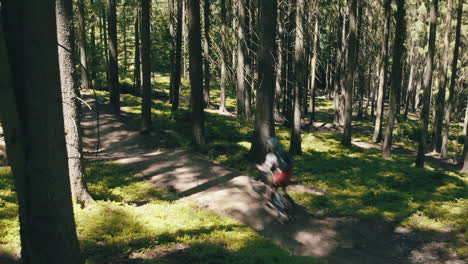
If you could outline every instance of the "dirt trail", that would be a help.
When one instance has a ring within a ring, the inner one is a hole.
[[[155,184],[169,186],[179,194],[182,199],[189,199],[203,207],[215,211],[219,214],[231,217],[255,229],[264,236],[272,238],[276,243],[289,250],[293,254],[317,257],[325,260],[329,263],[373,263],[411,263],[458,264],[465,263],[457,258],[444,244],[433,242],[434,236],[416,236],[406,230],[395,230],[390,224],[348,217],[313,214],[299,207],[296,221],[286,225],[282,225],[266,212],[262,204],[251,191],[247,176],[237,171],[220,166],[211,162],[207,158],[183,149],[173,150],[158,148],[158,140],[153,137],[142,135],[135,130],[135,123],[129,124],[129,119],[124,116],[117,118],[108,113],[106,106],[100,105],[100,123],[101,147],[97,157],[94,153],[96,141],[95,113],[87,109],[83,113],[84,143],[88,160],[113,160],[118,163],[133,167],[135,172],[139,172]]]

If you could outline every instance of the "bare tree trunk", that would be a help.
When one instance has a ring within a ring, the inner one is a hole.
[[[379,85],[377,101],[377,110],[374,130],[373,137],[373,141],[377,143],[382,140],[382,126],[384,111],[385,91],[387,80],[388,56],[390,28],[390,20],[391,4],[391,0],[385,0],[384,5],[385,21],[385,25],[383,31],[383,38],[381,54],[381,61],[379,67],[379,79],[380,77]]]
[[[414,38],[411,42],[411,46],[409,60],[408,59],[410,66],[409,75],[407,89],[406,87],[407,92],[406,99],[404,116],[402,118],[407,119],[408,114],[409,110],[410,100],[412,93],[415,89],[413,88],[414,84],[415,66],[416,56],[414,48],[415,48],[415,41]]]
[[[404,51],[405,33],[406,33],[405,26],[405,0],[396,0],[397,5],[396,20],[396,26],[394,43],[393,48],[393,59],[391,76],[391,80],[390,99],[387,124],[384,142],[383,146],[382,151],[383,158],[387,159],[391,158],[391,151],[394,122],[396,117],[398,104],[397,99],[397,95],[400,91],[402,75],[402,56]]]
[[[93,83],[96,79],[96,74],[97,70],[96,69],[96,65],[98,65],[97,51],[96,42],[96,26],[98,22],[96,18],[96,14],[94,13],[91,18],[91,22],[90,43],[90,57],[92,68],[89,68],[88,71],[90,79],[90,83],[92,87],[94,87]],[[94,6],[94,0],[90,0],[90,4]]]
[[[141,0],[141,39],[142,71],[143,75],[142,82],[143,80],[142,99],[142,131],[146,132],[152,129],[151,114],[151,57],[150,51],[151,47],[150,36],[150,8],[151,10],[150,0]]]
[[[73,60],[74,49],[73,45],[74,41],[73,32],[73,22],[72,0],[56,0],[56,7],[57,33],[58,45],[58,49],[63,107],[64,121],[68,159],[69,173],[71,186],[72,198],[82,206],[86,206],[93,201],[87,190],[84,180],[84,169],[82,165],[82,152],[80,124],[79,107],[80,107],[78,99],[79,95],[74,78],[74,72],[75,70]]]
[[[0,80],[0,117],[4,131],[10,162],[15,180],[15,190],[18,200],[22,263],[73,264],[81,264],[85,262],[80,255],[80,249],[76,234],[71,195],[67,158],[60,85],[55,8],[55,0],[39,1],[16,0],[2,3],[2,16],[0,20]],[[8,26],[3,29],[3,21]]]
[[[340,107],[341,85],[341,78],[342,72],[341,65],[343,54],[341,47],[343,36],[343,30],[338,28],[337,30],[336,49],[335,71],[334,78],[334,92],[333,96],[334,116],[334,125],[339,126],[342,122],[340,112]],[[341,0],[339,0],[339,12],[338,25],[343,25],[344,17],[341,4]]]
[[[314,20],[314,31],[313,42],[312,53],[311,72],[310,95],[309,124],[312,126],[315,119],[315,109],[316,87],[316,69],[318,53],[317,49],[318,49],[319,24],[319,1],[315,1],[315,9],[313,13],[315,17]],[[312,11],[311,14],[312,17]]]
[[[123,34],[123,52],[124,56],[123,61],[123,76],[125,79],[127,72],[127,36],[126,32],[127,26],[127,19],[126,12],[127,0],[124,0],[123,2],[122,9],[121,14],[122,12],[122,17],[123,17],[121,21],[123,25],[122,24]]]
[[[204,60],[204,88],[203,92],[204,102],[204,107],[208,107],[210,103],[210,49],[211,45],[210,30],[210,19],[211,13],[210,0],[204,0],[204,38],[203,46]]]
[[[227,67],[226,63],[227,57],[227,50],[226,27],[228,22],[226,8],[226,4],[223,0],[220,4],[221,11],[220,15],[221,19],[221,52],[220,56],[221,62],[221,73],[220,96],[220,101],[219,112],[227,112],[226,105],[226,91]]]
[[[181,70],[182,54],[181,56],[182,48],[182,26],[183,28],[182,22],[183,18],[182,17],[183,5],[182,0],[177,0],[177,25],[176,30],[175,53],[175,60],[173,72],[174,76],[171,80],[172,80],[171,86],[171,91],[173,92],[172,105],[172,111],[177,111],[179,104],[179,95],[181,79]]]
[[[237,37],[238,41],[237,54],[237,107],[237,117],[242,119],[246,119],[245,98],[245,85],[246,81],[245,70],[246,43],[245,28],[245,16],[246,11],[245,0],[240,0],[237,2],[238,8],[238,16]]]
[[[344,131],[343,136],[341,142],[344,146],[351,146],[351,141],[352,105],[352,98],[353,86],[355,71],[355,66],[357,63],[356,49],[357,41],[357,18],[356,14],[357,10],[357,0],[348,0],[349,20],[349,38],[347,50],[348,50],[348,57],[347,61],[348,65],[346,73],[346,82],[344,100],[345,115],[344,116]]]
[[[256,98],[256,104],[257,110],[255,116],[255,125],[254,134],[252,142],[251,152],[255,162],[259,163],[263,161],[267,152],[267,142],[269,138],[275,135],[274,126],[275,122],[273,116],[273,105],[275,90],[275,68],[276,24],[277,0],[261,0],[260,3],[262,29],[260,41],[259,57],[260,81],[261,85]]]
[[[197,147],[203,148],[205,145],[205,132],[203,98],[203,73],[201,39],[200,10],[200,5],[199,0],[188,0],[189,28],[188,36],[189,38],[189,59],[190,65],[189,69],[190,73],[191,93],[192,129],[193,144]]]
[[[250,20],[250,0],[245,0],[245,25],[243,33],[244,33],[245,46],[244,67],[245,86],[244,87],[245,114],[246,120],[251,120],[252,118],[251,104],[252,98],[252,82],[254,79],[252,75],[253,74],[252,65],[252,61],[251,43]]]
[[[468,100],[467,102],[467,106],[465,111],[464,128],[464,142],[463,155],[464,165],[461,171],[463,173],[468,173],[468,132],[467,134],[468,128]],[[461,2],[460,4],[462,4]]]
[[[434,120],[433,129],[433,141],[432,139],[433,147],[433,151],[439,153],[441,152],[442,138],[442,127],[445,103],[446,89],[448,82],[449,58],[450,42],[449,37],[450,39],[451,24],[452,18],[451,14],[452,8],[452,0],[448,0],[447,7],[447,11],[445,23],[446,28],[444,36],[444,48],[442,56],[442,67],[441,71],[442,75],[439,84],[439,89],[438,94],[436,99]]]
[[[457,65],[459,54],[461,32],[462,16],[463,0],[459,0],[459,4],[457,12],[457,20],[455,42],[454,53],[451,68],[451,77],[449,89],[449,96],[445,110],[444,117],[443,133],[442,138],[441,154],[441,158],[446,158],[448,150],[448,140],[452,109],[454,104],[455,92],[455,83],[457,75]]]
[[[173,84],[175,61],[176,31],[174,5],[174,0],[168,0],[169,25],[169,31],[170,39],[169,43],[170,55],[170,76],[169,103],[173,104]]]
[[[300,94],[303,89],[304,79],[304,66],[305,62],[304,43],[304,24],[303,20],[304,16],[304,0],[297,0],[296,5],[296,31],[295,42],[294,73],[295,77],[294,90],[293,119],[291,135],[291,140],[289,153],[294,154],[302,154],[301,145],[301,109],[300,105],[301,101]]]
[[[426,67],[424,76],[423,99],[422,98],[423,104],[421,112],[421,128],[419,140],[418,151],[416,161],[416,167],[424,167],[424,162],[426,147],[427,133],[429,118],[430,105],[430,101],[432,82],[433,69],[434,67],[433,63],[435,51],[436,29],[437,22],[438,4],[438,0],[432,0],[430,6],[430,22],[429,45],[429,49],[426,56]]]
[[[110,102],[111,108],[114,113],[119,114],[120,112],[120,98],[118,69],[117,32],[116,7],[116,0],[107,0],[108,6],[108,35],[109,59],[109,70],[110,98]]]
[[[79,20],[79,41],[80,55],[81,77],[81,88],[84,89],[89,89],[88,67],[87,64],[88,59],[87,58],[87,45],[86,34],[84,14],[84,0],[78,0]]]
[[[135,47],[134,68],[134,94],[140,94],[141,90],[140,60],[140,34],[139,32],[140,22],[139,16],[140,18],[140,4],[136,3],[135,25],[134,24],[135,32],[135,41],[134,45]]]

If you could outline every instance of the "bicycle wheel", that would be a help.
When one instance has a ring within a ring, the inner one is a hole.
[[[256,179],[252,176],[249,176],[249,181],[250,189],[254,192],[249,192],[253,195],[252,196],[258,199],[263,199],[263,194],[265,193],[267,186],[261,181]]]
[[[295,204],[291,197],[286,193],[282,194],[278,192],[274,192],[272,199],[272,202],[277,212],[277,216],[280,221],[280,222],[285,223],[289,221],[294,220],[294,214]]]

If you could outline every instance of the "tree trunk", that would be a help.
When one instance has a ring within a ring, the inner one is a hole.
[[[170,76],[169,103],[171,103],[172,105],[173,99],[173,88],[172,90],[174,79],[173,81],[174,76],[175,58],[176,35],[175,22],[174,4],[174,0],[168,0],[169,25],[169,31],[170,39],[169,43],[170,57]]]
[[[467,101],[467,106],[465,111],[464,128],[464,142],[463,155],[464,165],[461,171],[463,173],[468,173],[468,132],[467,134],[468,128],[468,103]],[[460,4],[462,4],[461,2]]]
[[[85,262],[80,256],[80,249],[76,234],[69,179],[60,86],[55,8],[55,1],[35,1],[15,0],[2,3],[2,16],[0,20],[0,80],[0,113],[6,141],[8,154],[15,180],[15,191],[18,197],[22,263],[73,264],[80,264]]]
[[[320,2],[316,1],[315,11],[313,13],[315,17],[314,20],[314,34],[313,38],[312,57],[311,67],[310,88],[310,107],[309,112],[310,114],[309,119],[309,123],[312,127],[315,117],[315,108],[316,86],[316,68],[318,53],[317,49],[318,49],[319,24],[319,3]]]
[[[273,105],[275,90],[275,66],[276,32],[276,24],[277,0],[260,0],[260,6],[262,31],[260,40],[259,55],[260,83],[261,85],[257,91],[256,102],[255,125],[254,134],[252,142],[251,152],[254,160],[258,163],[263,162],[267,152],[267,140],[275,135],[274,127],[275,123],[273,116]]]
[[[414,38],[411,42],[411,46],[409,60],[408,59],[410,66],[409,75],[407,89],[406,87],[407,92],[406,99],[404,116],[402,118],[407,119],[408,114],[410,106],[410,98],[412,98],[412,94],[414,90],[413,85],[414,87],[414,78],[416,65],[415,42]]]
[[[238,41],[237,54],[237,92],[237,117],[243,119],[247,118],[246,114],[245,95],[245,85],[246,81],[245,70],[246,43],[245,28],[246,11],[245,0],[240,0],[237,2],[238,6],[238,16],[237,37]]]
[[[188,36],[189,40],[189,61],[190,65],[189,67],[190,75],[191,93],[192,131],[192,142],[194,146],[203,148],[205,145],[205,130],[204,117],[203,94],[203,73],[201,39],[200,10],[199,0],[188,0],[189,28]]]
[[[103,37],[103,43],[104,57],[106,73],[106,80],[108,83],[110,79],[109,72],[109,57],[108,47],[107,28],[108,30],[107,20],[106,16],[107,16],[105,8],[102,8],[102,31],[101,33]],[[109,88],[107,89],[110,89],[110,85]]]
[[[253,74],[252,65],[252,61],[251,43],[250,20],[250,0],[245,0],[245,25],[243,33],[244,33],[245,48],[244,63],[244,74],[245,79],[244,83],[244,96],[245,114],[246,120],[251,120],[252,116],[251,106],[252,94],[252,82],[254,79],[252,75]]]
[[[379,65],[379,85],[377,101],[377,110],[374,130],[373,137],[373,142],[377,143],[382,140],[382,125],[384,112],[385,94],[387,79],[388,57],[390,27],[390,20],[391,4],[391,0],[385,0],[384,6],[385,20],[385,25],[383,31],[383,38],[381,54],[381,61]]]
[[[356,47],[357,43],[357,18],[356,14],[357,10],[357,0],[348,0],[349,20],[349,37],[347,50],[348,56],[347,63],[346,80],[344,100],[345,100],[344,105],[345,110],[344,121],[344,133],[341,142],[344,146],[351,146],[351,134],[352,112],[352,96],[354,79],[355,71],[355,65],[357,65]]]
[[[96,14],[92,14],[91,20],[90,25],[91,23],[90,42],[90,59],[92,67],[88,69],[88,71],[90,79],[90,83],[92,87],[94,87],[93,82],[94,81],[95,83],[96,77],[96,71],[97,73],[96,67],[98,64],[97,52],[96,41],[96,24],[97,26]],[[90,4],[94,6],[94,0],[90,0]]]
[[[421,128],[419,140],[418,151],[416,161],[416,167],[423,167],[424,165],[425,152],[426,148],[427,133],[429,118],[430,105],[430,101],[432,82],[433,69],[434,67],[433,63],[435,51],[436,29],[437,22],[438,4],[438,0],[432,0],[430,6],[430,21],[429,44],[429,48],[426,57],[426,66],[424,76],[423,96],[422,100],[423,104],[421,112],[421,124],[420,128]]]
[[[305,62],[304,45],[304,24],[303,20],[304,16],[304,0],[297,0],[296,5],[296,30],[295,43],[294,66],[294,73],[295,77],[294,90],[293,119],[291,135],[290,152],[292,154],[301,154],[301,110],[300,105],[301,101],[300,94],[303,89],[304,79],[304,66]]]
[[[459,54],[460,41],[462,18],[462,14],[463,0],[459,0],[459,4],[457,12],[457,20],[455,42],[454,53],[451,68],[451,77],[449,89],[449,96],[445,110],[444,117],[443,134],[442,139],[441,154],[441,158],[446,158],[448,150],[448,140],[452,109],[453,109],[455,94],[455,83],[457,75],[457,65]]]
[[[123,51],[124,55],[123,62],[123,77],[125,78],[127,75],[127,50],[127,5],[128,4],[127,0],[125,0],[123,1],[122,10],[122,17],[123,15],[122,23],[123,35]]]
[[[442,124],[444,112],[446,89],[448,82],[449,57],[450,43],[451,20],[452,20],[451,12],[452,8],[452,0],[448,0],[447,7],[447,11],[445,23],[446,30],[444,36],[444,47],[442,57],[442,67],[441,71],[442,75],[439,84],[439,89],[436,100],[435,109],[434,121],[433,128],[433,140],[432,140],[434,152],[440,153],[441,149],[442,141]]]
[[[219,111],[223,113],[227,112],[226,105],[226,92],[227,66],[226,62],[227,58],[227,48],[226,29],[228,21],[227,19],[226,4],[223,0],[220,4],[221,14],[220,12],[221,24],[221,55],[220,53],[221,67],[220,101]]]
[[[182,53],[182,17],[183,5],[182,0],[177,0],[177,21],[175,47],[175,60],[173,72],[174,76],[171,79],[172,83],[171,84],[171,91],[173,92],[172,103],[172,110],[173,112],[177,110],[179,105],[179,95],[181,79],[182,56],[181,51]]]
[[[87,64],[88,59],[87,58],[87,46],[86,33],[84,13],[84,0],[78,0],[78,6],[79,14],[78,18],[79,22],[79,41],[80,57],[81,79],[81,88],[84,89],[89,89],[88,67]]]
[[[393,135],[394,122],[396,117],[397,109],[395,108],[399,107],[397,100],[397,95],[401,89],[402,67],[402,57],[404,50],[404,46],[406,30],[405,19],[405,0],[396,0],[397,5],[396,20],[395,36],[393,48],[393,53],[391,79],[390,100],[388,114],[387,124],[384,142],[382,152],[383,158],[387,159],[391,158],[392,135]]]
[[[333,97],[334,115],[334,126],[340,126],[342,122],[340,112],[340,104],[342,71],[341,62],[342,64],[343,51],[340,44],[343,44],[342,39],[343,41],[343,30],[339,28],[337,30],[336,49],[336,53],[334,81],[334,93]],[[344,16],[341,4],[341,0],[339,0],[339,12],[338,25],[343,26]]]
[[[107,0],[108,6],[108,36],[109,60],[109,66],[110,104],[112,111],[116,114],[120,114],[120,98],[118,68],[117,31],[116,8],[116,0]]]
[[[142,98],[142,131],[146,132],[152,129],[151,116],[151,60],[150,56],[151,51],[150,34],[150,0],[141,0],[141,44],[142,66],[143,81]]]
[[[204,88],[203,92],[204,102],[204,107],[208,107],[210,103],[210,50],[211,46],[210,29],[210,19],[211,13],[210,0],[204,0],[204,38],[203,46],[204,60]]]
[[[73,46],[74,41],[73,32],[73,17],[72,0],[56,0],[56,7],[57,32],[58,44],[58,49],[63,107],[64,121],[68,159],[69,173],[71,186],[72,198],[82,206],[86,206],[93,201],[87,190],[84,180],[84,169],[82,165],[82,152],[80,122],[79,109],[80,105],[78,100],[79,94],[75,84],[74,75],[75,70],[73,60],[74,47]]]
[[[137,2],[136,6],[134,30],[135,30],[135,41],[134,45],[135,47],[134,68],[134,94],[140,94],[141,86],[141,78],[140,71],[141,73],[140,64],[140,34],[139,32],[140,22],[139,16],[140,18],[140,8],[138,3]]]

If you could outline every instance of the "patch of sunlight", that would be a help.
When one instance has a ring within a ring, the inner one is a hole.
[[[121,110],[128,113],[137,114],[141,114],[141,107],[139,106],[123,106],[122,105]]]
[[[240,141],[242,142],[237,142],[237,145],[244,147],[246,150],[250,150],[251,146],[251,142],[249,141]]]
[[[170,76],[166,75],[164,76],[158,75],[157,77],[156,75],[155,81],[156,83],[161,84],[169,85],[170,83]]]
[[[413,214],[402,223],[402,225],[410,228],[414,230],[430,230],[437,231],[445,227],[446,225],[442,222],[436,219],[434,219],[430,218],[420,211],[417,211],[417,212]]]
[[[14,191],[14,179],[10,167],[0,167],[0,255],[2,251],[7,254],[12,256],[19,257],[18,254],[20,246],[19,224],[17,199],[16,194]]]

